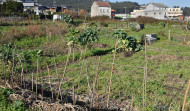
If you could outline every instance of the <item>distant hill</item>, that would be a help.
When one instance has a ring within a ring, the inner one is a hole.
[[[55,3],[57,6],[64,5],[68,5],[72,6],[75,10],[78,10],[78,6],[79,8],[80,9],[85,9],[90,12],[91,6],[94,1],[98,1],[96,0],[55,0],[57,2]],[[131,2],[125,1],[127,2],[122,2],[110,3],[112,7],[112,9],[116,10],[118,14],[119,13],[125,13],[125,11],[124,7],[126,7],[126,13],[127,13],[131,12],[134,8],[138,8],[139,6],[139,4],[135,2]],[[54,2],[54,0],[42,0],[38,0],[42,5],[53,6]]]

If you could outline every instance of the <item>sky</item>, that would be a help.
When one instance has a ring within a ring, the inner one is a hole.
[[[110,2],[114,2],[119,1],[117,2],[123,1],[127,1],[136,2],[141,5],[141,4],[154,3],[162,3],[170,7],[176,6],[185,7],[190,7],[190,0],[109,0]]]

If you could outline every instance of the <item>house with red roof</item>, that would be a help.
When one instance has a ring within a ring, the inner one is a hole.
[[[111,6],[108,2],[100,1],[94,1],[91,7],[91,17],[100,16],[109,16],[111,19]]]

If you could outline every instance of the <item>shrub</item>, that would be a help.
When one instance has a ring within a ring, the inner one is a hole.
[[[137,37],[127,36],[127,33],[126,33],[121,30],[119,30],[115,32],[114,35],[114,36],[118,36],[118,45],[117,52],[127,51],[128,52],[134,51],[136,52],[144,49],[141,44],[142,44],[142,40],[144,39]]]
[[[108,27],[108,23],[102,22],[99,24],[104,27]]]
[[[74,19],[73,24],[76,26],[78,26],[83,23],[83,21],[79,19],[75,20]]]
[[[160,22],[159,25],[163,28],[165,28],[166,24],[165,22]]]

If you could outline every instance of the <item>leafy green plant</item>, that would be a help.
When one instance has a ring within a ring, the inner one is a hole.
[[[98,35],[97,29],[95,28],[87,28],[81,36],[80,34],[79,41],[82,46],[88,45],[94,42],[99,40]]]
[[[73,20],[73,24],[76,26],[78,26],[83,23],[83,21],[79,19],[77,20]]]
[[[72,24],[73,23],[73,19],[71,15],[64,15],[63,17],[63,21],[67,23]]]
[[[128,51],[134,51],[136,52],[144,49],[141,44],[142,43],[142,39],[137,37],[127,36],[127,33],[126,33],[121,30],[119,30],[115,32],[114,35],[115,37],[118,36],[118,45],[117,52]]]
[[[69,42],[66,44],[70,47],[71,45],[73,49],[73,62],[75,59],[74,51],[75,45],[76,43],[77,45],[78,41],[78,40],[76,36],[75,35],[79,33],[80,33],[80,31],[73,28],[74,29],[69,30],[69,35],[70,37],[68,39]]]
[[[163,28],[165,28],[166,24],[165,22],[160,22],[159,25]]]
[[[7,98],[8,98],[10,94],[13,94],[13,91],[11,89],[5,88],[6,89],[0,88],[0,109],[3,111],[26,111],[27,110],[24,105],[24,104],[21,100],[17,101],[13,101],[12,103],[9,102]]]

